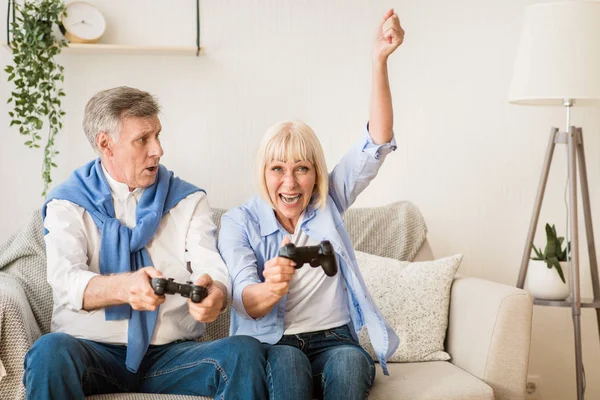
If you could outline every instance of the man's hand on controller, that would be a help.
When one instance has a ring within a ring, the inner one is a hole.
[[[212,278],[207,274],[202,274],[194,283],[195,285],[207,287],[208,295],[199,303],[194,303],[188,298],[188,304],[189,312],[196,321],[204,323],[207,323],[215,321],[223,308],[225,300],[225,294],[221,286],[213,282]]]
[[[284,257],[276,257],[267,261],[264,266],[263,274],[268,291],[273,295],[281,298],[287,294],[289,290],[290,283],[296,271],[295,267],[296,263],[292,260]],[[287,235],[282,242],[281,247],[285,246],[287,244],[291,242]]]
[[[161,304],[165,302],[165,296],[160,296],[156,295],[150,283],[150,278],[164,278],[161,272],[153,267],[144,267],[133,273],[129,274],[125,281],[124,290],[123,290],[126,301],[135,310],[146,310],[153,311]]]

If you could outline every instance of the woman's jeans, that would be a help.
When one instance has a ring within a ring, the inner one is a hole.
[[[265,375],[266,359],[264,346],[256,339],[245,336],[230,337],[210,342],[182,341],[164,345],[150,346],[137,373],[132,373],[125,368],[126,346],[105,344],[76,338],[64,333],[50,333],[37,340],[25,357],[25,373],[23,379],[28,399],[42,400],[49,399],[83,399],[87,395],[108,393],[133,392],[196,395],[212,396],[216,399],[266,399],[268,395]]]
[[[329,400],[339,399],[344,400],[363,399],[367,398],[375,377],[375,366],[371,357],[358,343],[352,336],[348,325],[336,328],[315,332],[290,335],[284,335],[276,345],[264,345],[267,349],[267,382],[271,400],[290,400],[295,399],[310,400],[314,397]]]

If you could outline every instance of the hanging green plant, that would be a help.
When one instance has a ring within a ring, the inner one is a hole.
[[[59,85],[64,81],[63,67],[54,59],[67,44],[65,40],[57,38],[53,35],[53,24],[60,24],[60,15],[66,7],[63,0],[38,0],[36,1],[26,1],[22,4],[13,3],[13,20],[10,25],[12,36],[11,45],[14,65],[5,66],[9,82],[13,82],[15,87],[7,102],[14,104],[9,114],[11,119],[10,126],[18,125],[20,134],[26,136],[25,145],[31,148],[40,148],[43,127],[47,123],[47,132],[42,169],[42,176],[44,187],[42,195],[45,196],[51,181],[51,169],[57,166],[54,160],[59,153],[55,145],[56,137],[63,125],[62,121],[65,114],[61,107],[61,98],[66,95]]]

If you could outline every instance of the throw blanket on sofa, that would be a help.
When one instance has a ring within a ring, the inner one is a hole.
[[[413,203],[402,201],[379,207],[365,208],[349,208],[344,215],[345,224],[355,250],[384,257],[405,261],[412,261],[426,239],[427,229],[425,222],[418,208]]]
[[[7,375],[0,380],[0,392],[8,398],[25,398],[24,388],[21,382],[23,371],[23,356],[40,335],[49,331],[52,311],[52,291],[46,279],[46,258],[42,227],[41,213],[39,209],[33,212],[25,225],[4,243],[0,245],[0,357],[6,371]]]

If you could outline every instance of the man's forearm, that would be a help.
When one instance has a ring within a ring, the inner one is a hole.
[[[229,300],[230,296],[228,292],[227,287],[221,282],[217,281],[213,281],[213,285],[214,285],[220,289],[223,293],[224,297],[223,298],[223,303],[222,307],[220,311],[221,312],[225,310],[229,304]]]
[[[99,275],[92,278],[89,282],[84,292],[82,308],[87,311],[95,310],[114,305],[126,304],[128,296],[127,289],[129,287],[126,283],[127,279],[132,275],[128,273],[123,274],[109,275]]]

